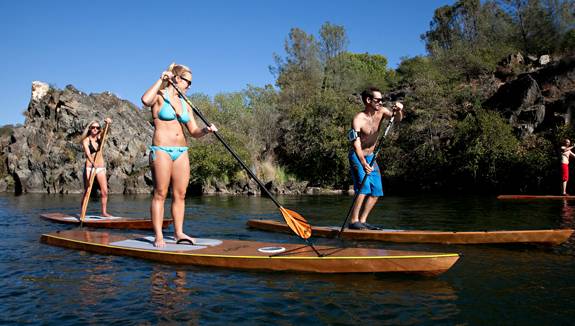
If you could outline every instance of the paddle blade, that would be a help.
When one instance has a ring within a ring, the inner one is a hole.
[[[311,236],[312,232],[310,224],[298,213],[294,211],[287,209],[283,207],[280,207],[280,210],[283,217],[290,229],[300,237],[304,239],[308,239]]]

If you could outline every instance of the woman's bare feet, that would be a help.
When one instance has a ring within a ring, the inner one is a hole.
[[[166,245],[162,235],[160,236],[156,236],[154,242],[154,247],[158,248],[162,248]]]
[[[174,239],[175,237],[176,243],[185,241],[186,243],[195,244],[196,240],[196,239],[189,236],[183,233],[179,234],[175,234]]]
[[[112,217],[114,216],[108,213],[102,213],[101,216],[106,217]]]

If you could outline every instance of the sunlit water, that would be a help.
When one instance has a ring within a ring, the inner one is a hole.
[[[77,213],[80,200],[79,196],[35,195],[13,196],[0,194],[0,324],[55,324],[59,325],[100,324],[127,325],[133,324],[302,325],[347,325],[364,323],[368,325],[423,325],[427,324],[494,325],[556,325],[573,324],[575,292],[575,241],[551,248],[540,247],[479,245],[467,246],[388,244],[373,242],[346,242],[345,245],[462,253],[462,258],[452,269],[438,277],[378,274],[358,275],[319,275],[313,274],[250,272],[204,267],[170,265],[132,258],[100,255],[45,245],[39,242],[40,234],[71,228],[40,219],[38,215],[45,212]],[[572,227],[575,204],[561,201],[500,201],[485,197],[387,197],[380,200],[369,221],[387,228],[466,231],[471,230],[521,229]],[[195,236],[226,239],[241,239],[299,243],[297,237],[246,229],[245,224],[249,218],[281,218],[276,207],[269,199],[253,197],[213,197],[193,197],[187,200],[186,231]],[[350,204],[351,196],[320,196],[316,197],[280,197],[283,206],[299,212],[314,225],[341,225]],[[110,211],[120,216],[148,217],[149,196],[111,196]],[[318,244],[338,244],[337,240],[313,239]],[[89,206],[97,211],[99,202],[93,201]]]

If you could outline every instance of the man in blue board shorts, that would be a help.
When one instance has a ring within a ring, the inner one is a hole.
[[[349,152],[348,158],[350,162],[350,166],[354,184],[354,191],[364,195],[370,195],[378,197],[384,196],[383,190],[380,170],[377,161],[373,167],[373,171],[368,175],[363,187],[359,191],[360,184],[366,174],[361,163],[358,158],[358,157],[353,150]],[[368,163],[373,160],[374,154],[365,155],[365,158]]]
[[[396,111],[395,121],[401,121],[403,118],[403,105],[399,102],[395,102],[392,109],[384,107],[381,91],[376,88],[370,88],[361,93],[361,95],[364,106],[364,110],[355,115],[352,122],[352,129],[347,134],[352,146],[349,155],[351,173],[354,183],[354,190],[358,195],[353,207],[350,222],[347,228],[354,229],[380,229],[367,223],[367,219],[379,197],[383,196],[381,176],[380,170],[376,162],[373,167],[369,164],[373,157],[379,132],[380,123],[383,118],[390,118],[394,115],[392,110]],[[358,189],[366,173],[368,175],[367,179],[362,189]]]

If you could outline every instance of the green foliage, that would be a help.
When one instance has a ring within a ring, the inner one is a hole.
[[[452,145],[450,149],[452,162],[457,162],[454,172],[459,180],[485,186],[496,186],[501,182],[505,181],[506,176],[512,171],[508,169],[519,159],[518,150],[518,142],[510,125],[505,122],[503,118],[496,113],[478,109],[461,121],[457,122]]]
[[[196,184],[202,184],[207,181],[214,180],[234,180],[239,172],[242,168],[228,151],[226,150],[222,144],[216,141],[201,140],[193,143],[189,151],[190,164],[191,170],[190,182]],[[245,147],[241,145],[244,137],[238,133],[232,133],[225,130],[218,131],[226,141],[234,150],[246,164],[249,168],[251,164],[248,153]]]
[[[561,42],[559,50],[563,53],[571,53],[575,52],[575,29],[571,29],[565,34]]]
[[[273,151],[277,145],[279,129],[274,127],[278,124],[279,115],[277,111],[277,92],[269,85],[263,88],[249,86],[247,90],[242,92],[217,94],[212,101],[206,96],[199,94],[194,94],[191,100],[208,120],[219,128],[219,133],[232,149],[237,153],[247,166],[257,173],[260,168],[261,162],[269,156],[273,156]],[[192,146],[190,150],[191,180],[194,183],[210,182],[212,180],[235,180],[241,175],[242,167],[215,137],[206,137],[192,142]]]
[[[387,59],[382,55],[358,54],[345,52],[330,60],[326,63],[327,67],[324,82],[324,88],[332,89],[341,92],[349,94],[354,93],[358,93],[371,86],[376,86],[383,90],[387,89],[389,74],[387,67]]]
[[[336,57],[345,51],[348,43],[348,40],[343,26],[336,25],[326,22],[321,26],[320,31],[320,49],[322,58],[321,59],[324,63]]]
[[[509,185],[512,191],[518,191],[526,193],[555,193],[559,187],[559,183],[560,179],[559,172],[560,155],[558,150],[558,146],[553,146],[552,142],[544,138],[533,135],[523,140],[520,145],[519,158],[515,164],[509,179],[510,179]]]
[[[572,30],[575,19],[573,13],[573,4],[572,0],[549,0],[545,1],[537,0],[500,0],[496,2],[506,13],[511,18],[515,28],[512,37],[518,48],[527,53],[538,55],[554,53],[561,50],[561,43],[567,33]]]
[[[288,120],[284,121],[284,132],[281,139],[281,162],[286,165],[289,172],[304,180],[308,180],[315,184],[326,185],[342,185],[349,180],[347,169],[347,153],[349,145],[345,135],[351,123],[352,118],[359,108],[354,104],[350,104],[343,96],[331,91],[326,91],[315,98],[309,107],[301,107],[292,112],[296,114],[288,114]]]

